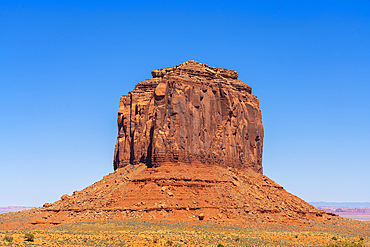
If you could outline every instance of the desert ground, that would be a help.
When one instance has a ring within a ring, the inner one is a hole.
[[[221,246],[346,246],[370,246],[370,223],[340,218],[331,223],[313,223],[309,225],[299,226],[280,225],[268,223],[258,223],[249,222],[245,224],[216,224],[208,222],[201,222],[197,223],[191,222],[147,220],[131,220],[72,223],[55,226],[42,230],[25,230],[19,231],[15,230],[9,231],[4,230],[0,232],[0,246]],[[34,235],[34,241],[26,241],[25,234],[30,233]],[[354,227],[350,228],[351,221]]]

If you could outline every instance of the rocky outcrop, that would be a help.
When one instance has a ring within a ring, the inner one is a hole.
[[[205,164],[244,169],[251,169],[262,174],[263,127],[258,98],[251,94],[251,87],[239,80],[236,71],[212,67],[193,61],[189,61],[171,68],[161,69],[152,71],[153,78],[141,82],[126,96],[121,97],[120,106],[118,114],[118,136],[115,151],[114,165],[115,169],[131,164],[145,163],[148,167],[157,166],[164,162],[176,162],[191,163],[195,161],[199,161]]]

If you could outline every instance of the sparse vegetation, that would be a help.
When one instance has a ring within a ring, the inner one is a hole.
[[[25,241],[32,242],[34,242],[34,237],[35,239],[34,234],[30,233],[25,233],[24,237],[25,239]]]
[[[145,219],[145,222],[140,220],[88,222],[68,224],[55,226],[48,230],[43,230],[31,232],[27,231],[4,231],[0,233],[0,246],[15,245],[22,247],[34,245],[41,246],[145,246],[184,246],[185,243],[187,246],[206,247],[216,246],[233,247],[276,246],[314,246],[337,247],[362,247],[369,246],[369,238],[367,232],[359,233],[338,232],[341,228],[331,229],[334,233],[298,228],[292,227],[284,229],[276,225],[276,228],[262,229],[260,225],[248,228],[229,224],[219,225],[207,224],[203,222],[198,224],[190,224],[165,221],[154,221]],[[38,233],[33,242],[26,241],[25,235]],[[13,236],[14,240],[10,243],[5,241],[4,236]],[[365,229],[368,229],[368,223],[364,223]]]
[[[6,235],[3,240],[7,242],[13,242],[14,238],[11,236]]]
[[[356,242],[350,243],[346,241],[343,241],[339,242],[333,243],[323,246],[326,247],[362,247],[364,246],[362,242]]]

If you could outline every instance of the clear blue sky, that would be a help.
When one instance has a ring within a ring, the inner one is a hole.
[[[117,134],[116,120],[120,96],[128,93],[139,82],[151,77],[151,70],[173,66],[190,59],[211,65],[239,71],[240,79],[252,87],[253,92],[260,100],[265,132],[263,165],[265,174],[289,191],[307,201],[362,202],[370,201],[370,96],[370,1],[311,0],[293,1],[215,1],[0,1],[0,205],[39,206],[46,202],[54,202],[64,194],[83,189],[113,171],[113,152]]]

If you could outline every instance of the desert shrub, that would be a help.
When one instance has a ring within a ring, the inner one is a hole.
[[[14,240],[12,236],[7,236],[9,235],[5,236],[3,240],[7,242],[13,242],[13,240]]]
[[[34,240],[34,234],[30,233],[25,233],[25,237],[24,235],[26,241],[33,242]]]
[[[340,241],[342,242],[333,243],[323,246],[326,247],[362,247],[364,246],[362,242],[352,243],[351,243],[344,241]]]

